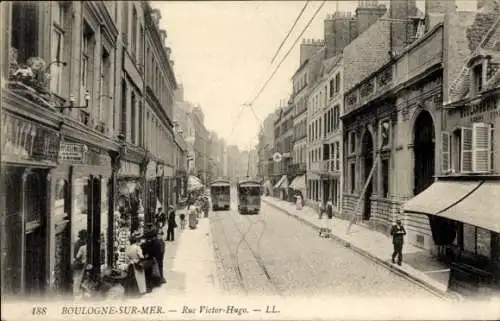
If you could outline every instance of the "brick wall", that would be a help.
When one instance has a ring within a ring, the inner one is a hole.
[[[390,22],[379,20],[349,44],[344,50],[344,92],[351,89],[368,75],[374,72],[390,59],[389,52],[389,34]]]

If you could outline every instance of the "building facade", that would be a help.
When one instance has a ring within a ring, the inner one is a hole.
[[[272,168],[273,165],[272,154],[274,147],[274,124],[276,116],[276,112],[272,112],[264,119],[258,138],[258,176],[264,180],[269,181],[269,185],[273,185],[277,182],[271,182],[273,169]]]
[[[122,267],[124,260],[120,250],[128,246],[119,239],[125,239],[145,222],[148,203],[153,206],[160,193],[155,189],[146,188],[147,177],[155,181],[164,176],[162,164],[172,166],[173,138],[168,136],[172,94],[175,87],[175,80],[161,41],[156,41],[163,83],[146,96],[151,73],[145,66],[149,63],[145,53],[147,21],[156,17],[144,2],[136,1],[127,3],[101,2],[12,2],[2,5],[2,25],[8,32],[2,54],[5,82],[2,97],[2,185],[2,207],[2,255],[1,275],[2,291],[7,295],[71,294],[79,295],[78,272],[71,269],[73,259],[83,246],[86,250],[84,260],[92,265],[92,274],[99,278],[108,268]],[[159,118],[157,127],[145,121],[147,108]],[[152,139],[162,134],[164,141]],[[155,128],[149,135],[146,128]],[[19,132],[26,133],[20,141]],[[156,28],[156,39],[161,39]]]
[[[292,157],[294,137],[294,128],[293,123],[294,113],[294,109],[292,104],[289,101],[288,103],[280,107],[277,112],[277,116],[274,125],[274,147],[273,158],[276,153],[280,154],[279,159],[273,159],[273,179],[278,182],[273,187],[275,195],[284,200],[288,200],[292,196],[289,192],[289,185],[292,178],[290,174],[290,170],[292,163]]]

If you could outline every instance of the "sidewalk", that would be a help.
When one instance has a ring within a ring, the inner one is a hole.
[[[392,240],[387,236],[381,233],[374,231],[362,226],[353,224],[349,234],[346,233],[349,223],[348,221],[337,218],[328,219],[325,214],[323,219],[319,220],[317,211],[307,206],[303,207],[302,210],[297,210],[295,204],[269,197],[261,197],[264,202],[309,225],[315,229],[326,228],[331,229],[331,237],[342,243],[346,246],[399,274],[419,284],[428,290],[442,297],[447,297],[447,287],[449,270],[446,266],[435,259],[426,251],[406,243],[403,249],[403,265],[399,266],[391,262],[392,246]]]
[[[179,219],[176,220],[179,227],[175,229],[175,242],[166,242],[166,252],[164,260],[164,273],[167,283],[158,288],[153,289],[152,293],[146,295],[145,297],[155,299],[155,298],[193,296],[205,296],[210,297],[219,293],[219,287],[217,283],[216,269],[212,239],[210,232],[210,224],[208,218],[200,218],[199,223],[197,228],[192,230],[188,227],[184,230],[180,229]],[[181,210],[176,213],[180,214]]]

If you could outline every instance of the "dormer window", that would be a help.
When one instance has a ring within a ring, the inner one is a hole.
[[[477,94],[481,92],[483,83],[483,68],[482,64],[477,64],[473,69],[473,78],[474,94]]]

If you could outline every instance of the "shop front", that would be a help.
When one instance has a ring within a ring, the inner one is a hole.
[[[186,198],[187,194],[187,172],[184,170],[179,169],[175,171],[175,175],[172,175],[174,180],[175,180],[175,187],[174,194],[172,197],[176,205],[180,204],[182,200]]]
[[[96,146],[69,138],[65,138],[60,147],[59,166],[54,172],[54,196],[53,200],[54,214],[54,228],[55,232],[53,246],[56,256],[53,267],[54,273],[54,284],[59,288],[65,288],[68,277],[72,283],[73,295],[79,295],[85,265],[92,264],[91,274],[99,278],[112,264],[114,219],[112,215],[113,211],[113,167],[111,156],[115,151]],[[69,229],[65,223],[64,217],[69,217]],[[66,274],[71,270],[71,278]]]
[[[11,112],[9,106],[4,105],[1,115],[2,119],[1,150],[2,174],[2,190],[0,202],[2,207],[1,216],[1,282],[2,296],[21,296],[45,294],[50,280],[50,271],[51,258],[49,237],[52,233],[51,226],[52,215],[50,205],[51,170],[57,166],[60,136],[57,129],[58,121],[58,116],[54,115],[52,121],[46,121],[46,125],[23,117]],[[29,109],[27,105],[24,110]]]
[[[128,266],[125,252],[129,244],[129,239],[132,233],[137,232],[142,232],[144,225],[144,182],[140,163],[123,159],[119,161],[119,168],[116,180],[117,182],[117,187],[114,218],[115,216],[114,231],[116,236],[115,243],[114,263],[116,267],[124,269]]]
[[[439,258],[446,260],[450,267],[449,289],[464,295],[475,295],[500,290],[500,208],[498,200],[500,193],[500,177],[498,173],[498,157],[499,145],[493,143],[500,138],[500,133],[492,129],[500,125],[499,116],[500,100],[498,95],[492,95],[485,92],[482,99],[476,99],[475,101],[458,103],[454,106],[447,106],[444,129],[440,134],[440,170],[442,175],[428,188],[404,205],[404,213],[428,215],[434,242],[439,249]]]
[[[162,206],[162,197],[160,193],[161,191],[161,174],[159,177],[159,163],[155,161],[151,160],[147,163],[145,172],[146,190],[146,202],[145,223],[155,223],[155,214],[160,206]]]

